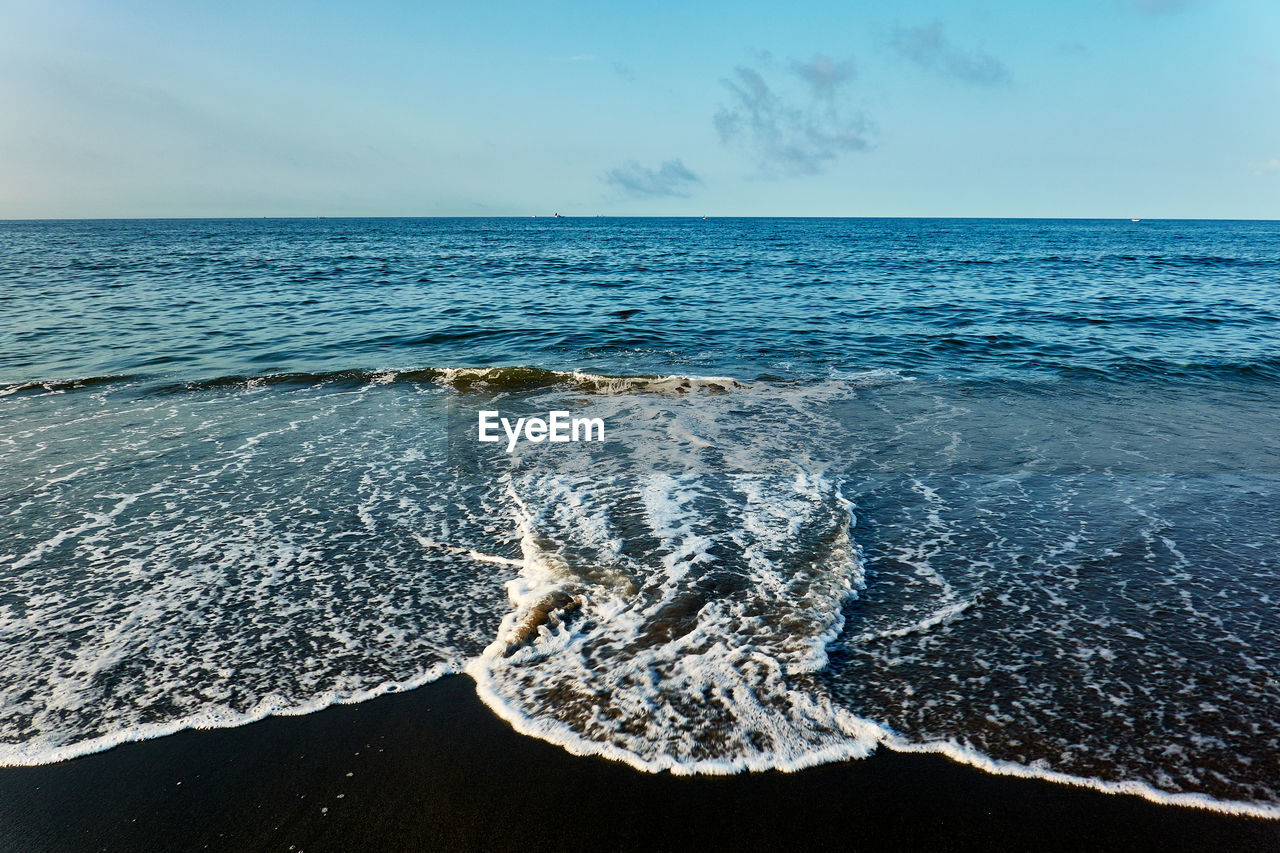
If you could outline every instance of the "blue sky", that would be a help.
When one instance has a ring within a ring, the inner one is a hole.
[[[70,2],[66,0],[0,0],[0,218],[149,216],[376,215],[594,215],[1039,216],[1280,218],[1280,3],[1275,0],[1076,0],[1072,2],[665,2],[274,3]]]

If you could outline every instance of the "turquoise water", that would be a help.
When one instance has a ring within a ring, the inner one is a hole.
[[[194,725],[231,725],[412,687],[451,672],[468,672],[488,705],[523,732],[650,770],[733,772],[856,758],[877,747],[939,751],[979,766],[1213,808],[1280,815],[1280,561],[1280,224],[1248,222],[531,219],[0,222],[0,633],[0,764],[45,763]],[[605,422],[604,442],[504,446],[477,441],[478,412],[530,417],[559,409]]]

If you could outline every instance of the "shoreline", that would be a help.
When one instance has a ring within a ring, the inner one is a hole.
[[[480,849],[514,850],[751,849],[784,844],[793,849],[854,845],[866,849],[1017,849],[1280,850],[1280,822],[1170,805],[1041,780],[993,775],[936,754],[910,754],[881,749],[869,757],[786,773],[775,771],[724,776],[651,775],[603,758],[575,756],[552,744],[519,734],[482,704],[470,677],[451,675],[412,690],[296,716],[275,716],[235,728],[183,731],[50,765],[0,768],[0,850],[361,850]]]

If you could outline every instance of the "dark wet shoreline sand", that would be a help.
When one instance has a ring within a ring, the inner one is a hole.
[[[353,850],[582,850],[721,849],[1156,850],[1280,850],[1280,823],[1170,806],[1039,781],[993,776],[934,755],[901,755],[882,750],[871,758],[788,773],[691,778],[644,774],[602,759],[575,757],[555,746],[517,734],[479,703],[470,678],[450,677],[417,690],[302,716],[273,718],[235,729],[188,731],[49,766],[0,769],[0,848],[6,851]]]

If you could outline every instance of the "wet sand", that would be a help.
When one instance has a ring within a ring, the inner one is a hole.
[[[185,732],[50,766],[0,769],[0,851],[360,850],[593,850],[894,849],[969,850],[1280,850],[1280,821],[1233,817],[1032,780],[992,776],[934,755],[900,755],[883,750],[866,759],[799,772],[692,778],[644,774],[614,762],[571,756],[558,747],[516,734],[479,702],[468,677],[450,677],[417,690],[303,716],[273,718],[235,729]]]

